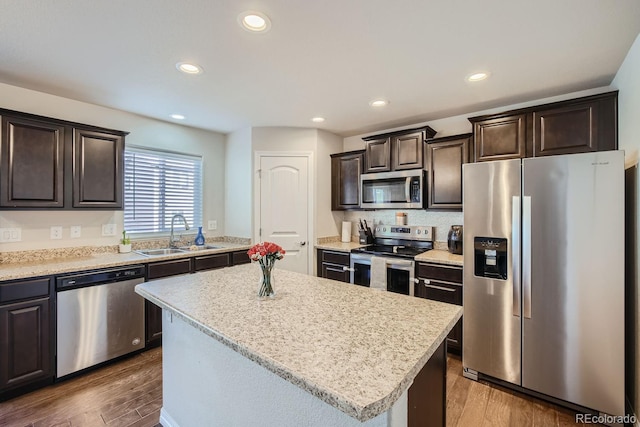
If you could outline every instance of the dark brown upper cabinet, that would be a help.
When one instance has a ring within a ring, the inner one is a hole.
[[[565,154],[612,150],[617,149],[617,91],[515,110],[497,114],[470,118],[473,128],[473,144],[474,162],[483,161]]]
[[[428,140],[426,145],[427,161],[426,168],[428,176],[428,186],[427,209],[462,209],[462,164],[469,162],[469,154],[472,134],[464,134]]]
[[[605,96],[574,103],[541,109],[533,112],[533,149],[535,157],[550,155],[612,150],[617,149],[617,96]]]
[[[489,118],[475,122],[473,122],[473,133],[475,141],[474,148],[474,157],[476,162],[520,158],[527,157],[526,152],[526,127],[527,119],[526,114],[505,114],[507,115]]]
[[[331,155],[331,190],[332,194],[331,205],[331,210],[340,210],[359,209],[360,205],[360,176],[362,172],[364,160],[364,150],[355,151],[335,154]]]
[[[8,110],[0,109],[1,122],[0,137],[0,209],[44,209],[55,208],[123,209],[123,160],[125,132],[101,128]]]
[[[123,188],[123,166],[124,136],[116,134],[89,130],[75,129],[74,134],[73,207],[96,207],[105,208],[110,207],[116,209],[122,208]]]
[[[365,146],[365,157],[366,161],[365,170],[366,173],[390,171],[391,169],[391,138],[387,137],[379,138],[366,141]]]
[[[65,126],[59,124],[27,118],[6,116],[2,115],[0,142],[0,161],[1,165],[0,180],[0,207],[60,208],[64,207],[63,188]]]
[[[399,131],[380,135],[370,136],[363,138],[365,142],[365,173],[383,172],[397,170],[418,169],[423,168],[424,164],[423,153],[423,144],[425,139],[432,138],[437,133],[432,128],[426,126],[421,128]]]

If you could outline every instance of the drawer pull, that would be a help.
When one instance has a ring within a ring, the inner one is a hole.
[[[348,271],[352,272],[356,270],[354,268],[350,268],[346,266],[344,266],[342,267],[343,271]]]
[[[439,286],[427,284],[425,282],[425,287],[443,291],[452,292],[456,292],[456,290]]]

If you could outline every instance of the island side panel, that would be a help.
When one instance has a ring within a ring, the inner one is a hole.
[[[446,339],[434,353],[415,379],[408,391],[408,427],[446,427],[446,373],[447,369],[446,344]]]
[[[398,427],[407,425],[407,395],[406,391],[391,409],[363,423],[267,370],[205,334],[163,309],[163,405],[160,421],[164,427],[185,427],[199,425],[243,426],[254,425],[280,427],[297,427],[301,426],[316,427]]]

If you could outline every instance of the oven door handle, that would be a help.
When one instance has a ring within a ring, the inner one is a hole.
[[[398,260],[392,259],[394,260],[388,259],[386,260],[387,264],[401,265],[405,266],[409,266],[413,265],[414,261],[408,261]]]

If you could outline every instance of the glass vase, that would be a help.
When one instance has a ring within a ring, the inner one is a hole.
[[[262,270],[262,276],[260,280],[259,285],[258,298],[271,298],[275,297],[275,292],[273,288],[273,279],[272,272],[274,264],[274,261],[269,261],[265,259],[260,261],[261,272]]]

